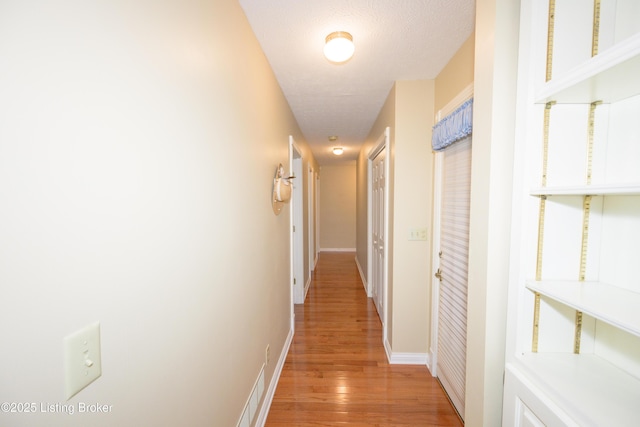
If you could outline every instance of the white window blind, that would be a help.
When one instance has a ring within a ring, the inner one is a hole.
[[[467,292],[468,272],[469,218],[471,173],[471,135],[444,149],[441,217],[440,256],[440,268],[442,276],[439,293],[438,347],[437,368],[438,376],[460,415],[464,417],[466,357]]]

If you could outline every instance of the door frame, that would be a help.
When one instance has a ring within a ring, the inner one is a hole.
[[[385,156],[384,163],[385,182],[384,195],[384,234],[387,239],[389,235],[389,189],[390,151],[389,147],[390,133],[390,128],[386,127],[383,133],[376,142],[373,148],[369,151],[367,165],[367,282],[365,288],[368,297],[372,298],[373,254],[373,167],[372,169],[374,159],[384,151]],[[388,242],[385,242],[385,246],[383,252],[383,264],[384,270],[382,288],[383,312],[381,315],[381,320],[383,327],[383,343],[387,341],[387,330],[386,328],[388,311],[387,306],[388,278],[389,264],[388,260],[389,256]]]
[[[443,169],[444,153],[436,151],[434,163],[433,233],[432,244],[432,270],[431,274],[432,292],[430,352],[430,364],[429,368],[433,377],[437,377],[438,330],[439,322],[439,284],[434,278],[440,266],[439,252],[440,254],[441,222],[443,174]],[[440,110],[436,112],[434,124],[438,122],[444,117],[451,113],[464,102],[472,97],[474,92],[474,85],[470,84],[458,94]]]
[[[304,300],[304,290],[306,281],[304,277],[304,238],[303,205],[302,201],[303,193],[302,154],[295,142],[292,136],[289,136],[289,166],[290,174],[296,177],[292,182],[293,188],[290,206],[290,279],[291,285],[292,315],[293,317],[293,304],[302,303]]]
[[[315,211],[314,222],[315,226],[314,265],[314,271],[317,264],[320,250],[320,195],[321,183],[320,172],[316,170],[315,175],[315,188],[314,203]]]
[[[431,310],[432,314],[431,325],[430,354],[430,364],[429,368],[433,377],[437,377],[438,332],[439,324],[439,294],[440,284],[434,279],[440,267],[440,253],[442,199],[443,171],[443,152],[436,152],[434,162],[434,184],[433,213],[432,262],[431,282],[432,284],[432,305]],[[441,118],[441,109],[436,116],[436,123]]]
[[[308,251],[309,249],[308,259],[309,265],[308,280],[310,280],[312,273],[315,269],[316,255],[316,235],[315,230],[316,226],[315,223],[316,191],[316,186],[315,171],[312,166],[308,166],[307,187],[308,185]]]

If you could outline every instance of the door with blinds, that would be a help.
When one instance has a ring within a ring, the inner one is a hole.
[[[470,190],[471,178],[471,135],[445,148],[442,153],[442,178],[441,189],[439,262],[435,285],[439,286],[438,311],[436,374],[460,415],[464,419],[466,365],[466,339],[469,227]]]

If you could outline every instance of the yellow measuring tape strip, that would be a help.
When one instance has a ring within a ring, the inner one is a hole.
[[[546,196],[542,195],[540,198],[538,218],[538,230],[536,268],[536,281],[542,280],[542,267],[543,253],[544,231],[544,224],[546,205]],[[543,129],[543,148],[542,171],[542,177],[541,183],[544,188],[547,182],[548,156],[549,136],[549,131],[551,115],[551,108],[556,102],[549,102],[545,105]],[[538,352],[539,330],[540,304],[541,295],[537,292],[534,295],[534,314],[533,325],[532,348],[532,352]]]
[[[555,0],[549,0],[548,28],[547,37],[546,77],[546,81],[550,81],[552,77],[553,50],[554,35],[555,17]]]
[[[579,276],[578,280],[582,282],[585,281],[586,275],[587,254],[588,244],[589,223],[592,195],[585,195],[583,202],[583,214],[582,235],[580,261]],[[587,162],[586,173],[586,181],[587,185],[591,185],[592,173],[592,164],[595,124],[595,108],[603,102],[597,101],[590,104],[588,120]],[[575,322],[574,345],[574,354],[580,354],[582,323],[582,311],[576,311]]]
[[[593,28],[592,35],[592,57],[598,55],[599,43],[600,21],[601,0],[594,0]]]

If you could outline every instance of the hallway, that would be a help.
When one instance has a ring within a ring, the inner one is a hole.
[[[295,335],[280,378],[265,427],[342,426],[368,427],[375,426],[463,426],[437,381],[431,375],[425,366],[389,365],[383,348],[381,324],[372,301],[367,298],[352,253],[321,253],[305,305],[295,306]]]

